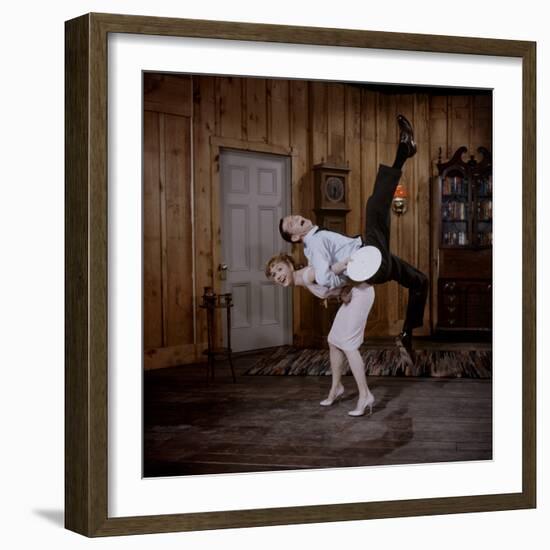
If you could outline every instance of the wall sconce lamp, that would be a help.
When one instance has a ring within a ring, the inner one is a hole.
[[[408,208],[408,194],[406,190],[402,184],[398,184],[397,188],[396,188],[392,202],[392,209],[395,214],[399,216],[405,214]]]

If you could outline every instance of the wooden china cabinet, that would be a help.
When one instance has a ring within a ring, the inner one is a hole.
[[[478,163],[472,155],[466,162],[462,157],[467,151],[467,147],[460,147],[449,161],[444,163],[440,158],[437,164],[439,175],[433,179],[432,194],[432,261],[433,277],[432,300],[432,315],[435,333],[462,333],[481,332],[489,333],[492,329],[492,165],[490,152],[482,147],[477,148],[482,158]]]

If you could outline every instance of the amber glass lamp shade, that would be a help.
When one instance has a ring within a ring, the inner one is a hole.
[[[399,216],[404,214],[407,210],[408,206],[408,194],[406,189],[402,184],[398,184],[397,188],[396,188],[392,202],[392,209],[395,214]]]

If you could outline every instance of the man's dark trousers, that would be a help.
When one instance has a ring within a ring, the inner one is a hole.
[[[382,263],[376,274],[366,282],[373,284],[381,284],[393,280],[409,290],[407,310],[403,330],[408,332],[415,328],[423,325],[423,316],[429,288],[428,279],[426,275],[400,258],[390,253],[391,203],[402,172],[398,169],[380,164],[372,196],[368,199],[366,207],[366,224],[364,244],[374,246],[379,249],[382,255]]]

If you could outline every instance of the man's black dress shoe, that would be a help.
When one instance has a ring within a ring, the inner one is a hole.
[[[412,346],[412,335],[411,331],[402,331],[396,339],[396,343],[397,347],[405,350],[411,361],[414,365],[415,359],[414,352]]]
[[[412,126],[405,116],[401,115],[397,115],[397,119],[400,131],[400,143],[404,143],[407,147],[408,151],[407,157],[409,158],[415,155],[417,150],[416,144],[414,138],[414,132]]]

